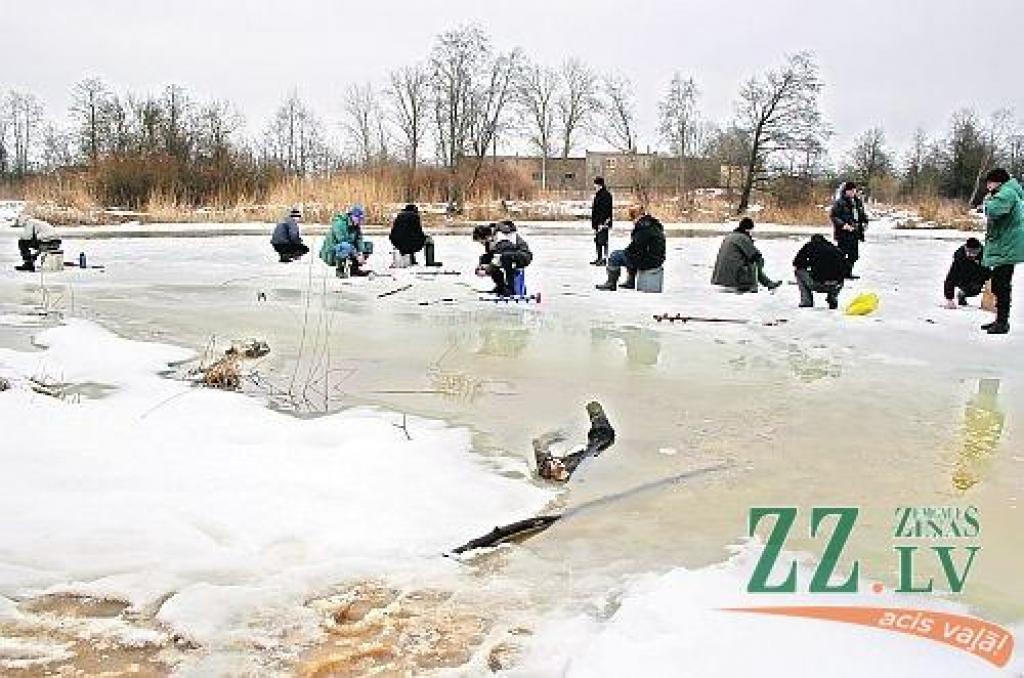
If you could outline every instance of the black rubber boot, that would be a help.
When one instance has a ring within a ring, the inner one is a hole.
[[[15,267],[15,270],[25,272],[35,272],[35,267],[33,261],[26,261],[21,265]]]
[[[618,280],[620,275],[621,269],[617,267],[608,267],[607,271],[608,279],[606,283],[594,286],[599,290],[606,291],[615,291],[618,286]]]
[[[627,269],[627,280],[620,286],[624,289],[636,289],[636,277],[637,273],[635,270],[631,270]]]
[[[996,335],[997,334],[1007,334],[1010,328],[1008,322],[1004,321],[996,321],[989,326],[987,330],[986,330],[988,334]]]

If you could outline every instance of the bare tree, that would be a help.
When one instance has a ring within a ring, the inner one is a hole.
[[[431,83],[434,93],[434,117],[437,135],[437,148],[439,159],[444,166],[454,171],[461,157],[468,149],[471,124],[471,113],[476,84],[483,66],[490,55],[491,49],[489,40],[479,27],[467,26],[443,33],[437,37],[430,57]]]
[[[386,138],[383,129],[383,115],[375,89],[369,82],[363,85],[350,85],[346,91],[344,105],[344,128],[352,149],[361,164],[365,167],[369,167],[386,152]]]
[[[679,162],[678,187],[680,194],[685,194],[687,189],[686,170],[687,158],[696,145],[700,131],[700,127],[696,107],[699,92],[692,77],[684,78],[678,71],[673,77],[665,97],[659,105],[660,134],[668,144],[671,152],[675,154]]]
[[[517,106],[524,116],[529,142],[541,155],[541,190],[547,190],[547,162],[552,153],[553,138],[555,133],[555,122],[557,98],[562,88],[562,82],[559,73],[553,69],[536,64],[527,64],[520,71],[516,84],[516,98]]]
[[[563,160],[568,158],[574,146],[578,133],[586,127],[600,107],[598,95],[598,81],[596,75],[579,60],[569,59],[562,65],[560,74],[563,85],[561,93],[556,102],[556,109],[561,137],[561,152]]]
[[[426,68],[420,65],[400,68],[389,75],[390,85],[387,95],[392,104],[393,120],[403,138],[404,154],[412,172],[409,180],[413,182],[425,136],[430,102],[430,75]]]
[[[51,172],[72,165],[74,161],[73,142],[73,134],[50,123],[45,126],[42,135],[41,166],[44,171]]]
[[[819,96],[823,85],[819,77],[817,65],[811,53],[801,52],[788,58],[780,69],[770,70],[747,81],[741,89],[737,109],[736,126],[744,131],[749,138],[749,152],[743,186],[737,210],[740,214],[749,207],[751,193],[755,182],[762,178],[768,161],[774,153],[799,151],[807,155],[809,166],[812,153],[819,153],[829,129],[824,125],[819,106]]]
[[[73,104],[71,110],[77,117],[79,132],[80,146],[89,163],[95,165],[100,155],[103,142],[102,136],[105,123],[102,114],[110,93],[105,84],[99,78],[88,78],[76,84],[73,93]]]
[[[466,191],[471,192],[476,183],[485,158],[490,149],[496,146],[496,140],[499,133],[503,128],[507,105],[513,96],[513,85],[517,78],[523,62],[523,56],[518,50],[498,55],[488,63],[483,77],[479,79],[471,100],[472,104],[469,111],[470,127],[470,144],[475,161]]]
[[[322,123],[298,96],[294,90],[279,107],[266,133],[266,155],[287,172],[303,176],[309,171],[321,170],[325,169],[330,157],[324,140]]]
[[[847,159],[847,171],[854,176],[871,192],[873,182],[878,178],[891,175],[894,168],[894,163],[892,155],[886,145],[885,131],[880,127],[875,127],[866,131],[857,137]]]
[[[33,144],[37,142],[36,133],[43,123],[43,108],[34,94],[15,91],[10,91],[7,95],[5,101],[6,117],[8,118],[14,153],[12,169],[14,173],[23,176],[29,172],[32,159]]]
[[[1002,150],[1008,147],[1014,124],[1014,114],[1012,110],[1004,108],[996,111],[992,114],[983,131],[983,138],[985,149],[984,157],[976,173],[972,198],[972,204],[979,204],[984,196],[983,183],[984,176],[992,167]]]
[[[610,76],[603,81],[603,97],[601,110],[604,123],[601,127],[600,133],[603,139],[621,152],[635,154],[637,149],[636,130],[636,119],[633,86],[629,79],[621,76]]]
[[[232,137],[243,126],[243,118],[234,106],[227,101],[215,100],[203,105],[200,109],[197,116],[197,150],[199,154],[215,162],[223,162],[230,154]]]

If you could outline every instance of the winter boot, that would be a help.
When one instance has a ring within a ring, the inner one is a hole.
[[[994,321],[989,323],[984,324],[979,328],[983,331],[987,331],[998,324],[999,324],[998,321]]]
[[[986,330],[988,334],[996,335],[997,334],[1007,334],[1010,328],[1008,322],[1004,321],[996,321],[989,326],[987,330]]]
[[[28,260],[21,265],[14,268],[18,271],[29,272],[34,272],[35,270],[34,261]]]
[[[831,310],[836,310],[838,307],[838,301],[837,297],[833,296],[828,296],[827,299],[828,308]]]
[[[778,281],[770,281],[766,282],[765,286],[769,291],[773,291],[782,285],[784,283],[780,280]]]
[[[619,267],[608,267],[607,271],[608,279],[606,283],[600,285],[596,285],[596,289],[604,291],[615,291],[618,286],[618,281],[621,270]]]
[[[624,289],[636,289],[636,281],[637,271],[633,270],[627,269],[627,280],[620,286]]]
[[[962,292],[958,292],[957,299],[958,297],[958,302],[959,306],[968,306],[967,296]]]

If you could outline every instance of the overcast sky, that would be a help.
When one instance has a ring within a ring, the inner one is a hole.
[[[764,68],[778,64],[786,53],[807,49],[816,52],[826,84],[822,106],[837,135],[831,145],[833,156],[842,155],[858,132],[875,125],[884,126],[892,146],[900,150],[918,125],[931,134],[943,131],[953,110],[969,105],[983,114],[1007,106],[1024,115],[1024,80],[1020,65],[1022,0],[860,0],[733,0],[719,3],[659,0],[427,0],[350,2],[339,0],[1,0],[4,43],[0,66],[0,89],[11,87],[36,92],[52,117],[66,114],[72,84],[88,75],[101,77],[117,90],[157,91],[170,82],[183,84],[197,96],[230,99],[244,114],[250,129],[262,129],[280,100],[294,87],[335,129],[341,116],[341,97],[347,83],[384,80],[390,69],[425,58],[436,33],[467,23],[476,23],[489,33],[498,48],[520,47],[534,60],[556,64],[570,56],[579,57],[601,72],[625,74],[635,82],[643,146],[656,145],[656,104],[675,70],[694,77],[702,91],[701,110],[711,120],[728,120],[740,82]]]

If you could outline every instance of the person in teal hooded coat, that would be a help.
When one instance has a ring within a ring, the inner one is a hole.
[[[984,205],[987,221],[983,260],[983,264],[992,270],[991,279],[992,291],[996,298],[997,317],[995,321],[981,327],[990,334],[1008,334],[1013,272],[1015,264],[1024,262],[1024,187],[1004,169],[998,168],[990,171],[986,177],[987,194]]]
[[[362,232],[362,225],[365,220],[365,211],[361,205],[355,204],[344,213],[335,215],[330,228],[324,239],[319,256],[329,266],[339,266],[346,261],[350,262],[351,275],[368,275],[362,268],[373,249],[371,242],[364,240]]]

